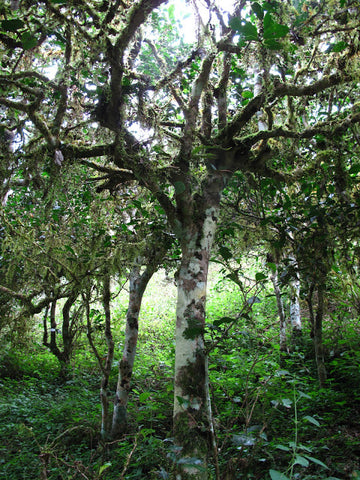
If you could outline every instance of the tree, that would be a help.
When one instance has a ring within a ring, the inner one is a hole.
[[[0,105],[8,110],[3,116],[4,127],[23,135],[20,145],[9,161],[7,176],[15,182],[15,171],[29,187],[43,189],[67,165],[81,163],[102,176],[102,187],[115,192],[120,186],[138,184],[150,191],[166,219],[168,229],[178,240],[181,250],[181,264],[177,275],[178,295],[177,307],[174,417],[175,442],[179,448],[179,478],[207,478],[207,456],[212,436],[204,333],[207,273],[220,209],[221,193],[236,170],[283,184],[297,181],[312,164],[312,142],[351,133],[360,118],[356,102],[356,87],[358,80],[358,45],[359,7],[353,2],[250,2],[238,1],[229,21],[219,4],[206,2],[205,10],[200,8],[200,2],[194,1],[198,38],[188,46],[179,37],[175,3],[159,9],[166,0],[139,0],[130,4],[125,1],[58,3],[40,2],[36,7],[23,3],[17,11],[4,6],[1,39],[3,46]]]

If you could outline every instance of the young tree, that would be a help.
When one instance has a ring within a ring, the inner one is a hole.
[[[358,47],[359,7],[352,2],[252,2],[244,0],[237,2],[230,18],[218,2],[193,1],[196,36],[190,45],[184,44],[176,17],[177,3],[157,10],[166,0],[151,0],[103,2],[81,1],[74,3],[41,2],[34,7],[20,3],[19,10],[6,8],[1,37],[4,48],[0,105],[9,112],[4,121],[7,130],[23,132],[23,140],[10,169],[20,168],[23,181],[36,188],[34,171],[49,171],[50,179],[60,174],[64,165],[81,163],[102,174],[105,189],[115,190],[125,183],[136,182],[150,191],[167,218],[167,227],[178,239],[182,256],[177,278],[178,291],[176,338],[174,422],[175,440],[179,448],[179,478],[207,478],[207,456],[211,439],[211,415],[208,391],[207,362],[203,338],[208,267],[218,218],[222,191],[235,171],[240,171],[285,183],[299,179],[311,160],[312,139],[340,136],[360,121],[360,114],[356,106],[356,88],[358,77]],[[40,189],[46,185],[40,173]]]

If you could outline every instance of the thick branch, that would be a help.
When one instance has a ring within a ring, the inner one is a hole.
[[[299,86],[293,84],[279,83],[274,89],[274,97],[293,96],[297,97],[304,96],[311,96],[323,91],[324,90],[333,86],[338,85],[350,79],[339,71],[337,73],[327,76],[309,85]]]
[[[281,126],[272,130],[260,131],[254,134],[252,134],[235,141],[236,146],[245,146],[249,148],[261,140],[266,140],[272,138],[277,138],[281,137],[286,138],[292,138],[299,139],[312,138],[316,135],[320,134],[329,135],[336,135],[341,133],[348,129],[351,125],[360,123],[360,113],[358,113],[350,116],[343,120],[338,122],[334,121],[324,122],[318,122],[313,126],[302,131],[289,130]]]
[[[121,53],[123,53],[136,31],[145,21],[148,15],[156,8],[168,0],[141,0],[138,4],[133,6],[130,11],[126,25],[116,42],[116,48],[120,50]]]

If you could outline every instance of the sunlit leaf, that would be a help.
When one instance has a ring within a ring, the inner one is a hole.
[[[287,35],[289,31],[289,27],[275,22],[269,12],[267,12],[264,18],[263,25],[264,23],[264,29],[263,36],[265,40],[267,40],[281,38]]]
[[[108,468],[113,464],[110,462],[106,462],[106,463],[100,466],[99,471],[99,475],[100,475]]]
[[[237,31],[241,38],[246,41],[254,41],[258,40],[258,34],[256,26],[250,22],[244,21],[237,17],[230,20],[229,24],[232,29]]]
[[[254,97],[254,95],[252,91],[248,90],[244,90],[241,94],[243,98],[250,99]]]

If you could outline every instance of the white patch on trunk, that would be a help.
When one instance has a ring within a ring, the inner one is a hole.
[[[183,393],[181,386],[178,386],[176,380],[180,371],[189,364],[194,362],[198,351],[204,351],[204,344],[202,336],[200,335],[193,339],[184,337],[184,332],[188,327],[185,311],[200,302],[204,303],[206,296],[208,265],[212,245],[216,228],[216,223],[218,216],[218,208],[210,207],[205,211],[205,215],[199,249],[195,249],[196,239],[190,239],[187,251],[192,253],[188,263],[184,261],[180,269],[178,283],[176,340],[175,370],[174,405],[174,416],[188,406],[200,411],[203,406],[203,399],[199,399],[191,398]],[[193,282],[194,286],[192,289],[186,288],[187,282]],[[201,279],[196,278],[202,271],[203,274]],[[180,403],[178,397],[181,399]]]

